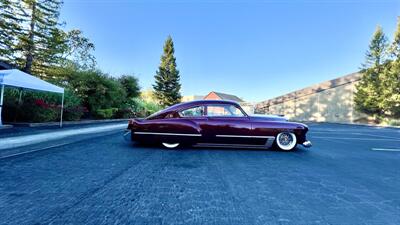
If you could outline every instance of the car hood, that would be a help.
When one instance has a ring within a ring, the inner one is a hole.
[[[250,118],[255,121],[288,121],[288,119],[287,118],[283,116],[271,115],[263,115],[259,114],[261,115],[250,115]]]

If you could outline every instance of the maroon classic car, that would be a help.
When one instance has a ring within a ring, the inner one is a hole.
[[[294,149],[298,143],[306,147],[311,147],[311,142],[306,139],[306,134],[309,128],[305,125],[300,123],[288,122],[285,118],[276,116],[250,116],[235,102],[219,100],[200,100],[174,105],[158,112],[144,119],[133,119],[129,121],[128,129],[131,131],[131,140],[135,142],[144,143],[160,143],[168,148],[175,148],[181,145],[187,145],[223,147],[229,146],[244,147],[268,148],[274,145],[282,150],[289,151]]]

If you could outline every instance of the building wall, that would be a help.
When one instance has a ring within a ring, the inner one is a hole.
[[[291,120],[302,121],[331,122],[338,122],[351,123],[366,119],[366,116],[355,111],[354,106],[354,93],[356,89],[355,86],[359,80],[352,80],[354,81],[323,89],[324,88],[319,89],[314,86],[314,90],[319,90],[299,97],[292,97],[280,96],[281,101],[277,102],[270,100],[267,102],[256,104],[256,113],[269,114],[277,114],[285,116]]]

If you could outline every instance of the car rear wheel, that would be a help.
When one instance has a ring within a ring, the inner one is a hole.
[[[179,146],[179,143],[167,143],[163,142],[162,145],[167,148],[171,149],[175,148]]]
[[[297,143],[297,139],[295,134],[290,132],[282,132],[278,134],[276,140],[276,144],[281,150],[288,151],[292,150],[296,147]]]

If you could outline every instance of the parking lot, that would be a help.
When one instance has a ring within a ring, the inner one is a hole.
[[[331,124],[310,124],[309,138],[314,146],[310,149],[299,148],[291,153],[273,150],[187,148],[178,150],[166,150],[162,148],[133,146],[123,140],[121,132],[107,133],[101,136],[73,140],[67,144],[57,146],[55,142],[45,143],[50,147],[42,151],[0,159],[0,224],[217,224],[400,224],[400,129],[380,128]]]

